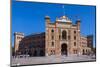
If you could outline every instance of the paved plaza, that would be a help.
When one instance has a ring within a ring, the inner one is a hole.
[[[35,64],[39,64],[52,63],[57,63],[70,62],[76,62],[89,61],[95,61],[96,59],[90,56],[59,56],[61,57],[54,56],[51,56],[47,57],[33,57],[19,58],[12,58],[12,66],[18,65],[22,65]]]

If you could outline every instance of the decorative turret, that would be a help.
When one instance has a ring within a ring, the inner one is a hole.
[[[79,19],[78,18],[76,22],[77,26],[77,28],[80,32],[80,24],[81,20]]]
[[[49,22],[50,24],[50,17],[49,16],[45,16],[46,26]]]
[[[19,44],[22,39],[24,38],[24,34],[23,33],[15,32],[14,35],[14,44],[15,54],[17,52],[19,48]]]

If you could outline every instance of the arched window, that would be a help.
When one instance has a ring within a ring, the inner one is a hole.
[[[66,39],[66,36],[67,34],[65,30],[63,31],[62,32],[62,39]]]
[[[54,40],[54,36],[52,34],[52,40]]]
[[[76,36],[74,36],[74,40],[76,40]]]
[[[76,42],[74,42],[74,46],[76,46]]]
[[[52,42],[52,46],[54,46],[54,42]]]

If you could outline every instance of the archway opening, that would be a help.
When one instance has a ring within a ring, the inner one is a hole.
[[[34,56],[37,56],[37,51],[35,49],[34,54]]]
[[[67,55],[67,43],[66,45],[65,43],[61,45],[61,55]]]
[[[83,48],[83,55],[85,55],[85,50]]]
[[[44,56],[45,54],[44,50],[40,50],[40,56]]]

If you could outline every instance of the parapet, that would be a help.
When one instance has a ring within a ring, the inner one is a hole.
[[[15,32],[14,35],[19,35],[24,36],[24,33],[19,32]]]

